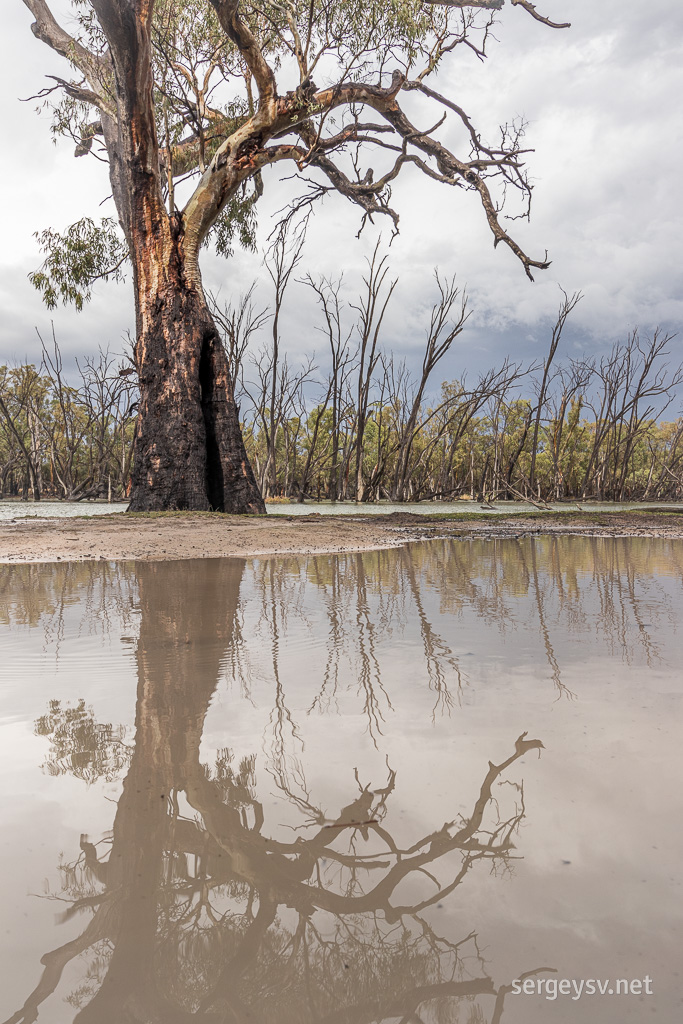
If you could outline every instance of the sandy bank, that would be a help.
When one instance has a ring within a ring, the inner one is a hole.
[[[516,538],[544,534],[570,534],[606,536],[639,536],[683,538],[683,514],[657,511],[599,513],[544,513],[480,516],[463,514],[443,517],[397,513],[384,516],[345,516],[241,517],[212,514],[159,514],[147,517],[121,514],[85,519],[30,519],[0,524],[0,563],[135,559],[148,560],[297,553],[323,553],[398,546],[409,542],[439,537]]]

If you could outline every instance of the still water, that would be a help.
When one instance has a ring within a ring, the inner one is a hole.
[[[29,517],[34,518],[54,518],[61,519],[65,518],[98,516],[127,511],[128,504],[119,502],[76,502],[48,501],[34,502],[12,501],[0,501],[0,522]]]
[[[499,501],[492,506],[473,501],[394,503],[384,501],[373,503],[339,502],[334,503],[328,501],[299,503],[286,501],[275,501],[266,505],[267,515],[309,515],[314,512],[323,515],[385,515],[392,512],[434,515],[466,512],[496,514],[527,513],[535,507],[530,502]],[[127,510],[127,503],[42,501],[38,502],[0,501],[0,522],[29,517],[40,518],[65,518],[106,515]],[[643,508],[660,508],[675,511],[683,511],[683,503],[625,502],[621,503],[599,502],[566,502],[551,504],[547,508],[557,511],[581,511],[594,512],[615,510],[620,511]]]
[[[0,567],[1,722],[0,900],[2,907],[0,1021],[16,1024],[95,1024],[208,1022],[274,1024],[584,1024],[681,1021],[681,705],[683,541],[555,537],[514,541],[433,541],[397,550],[328,556],[149,563],[88,563]]]
[[[387,501],[371,503],[312,501],[304,503],[277,501],[266,505],[268,514],[293,515],[307,515],[314,513],[333,515],[380,515],[391,513],[413,513],[421,515],[438,515],[460,513],[486,513],[491,514],[528,513],[536,508],[531,502],[517,501],[497,501],[493,504],[482,504],[477,501],[464,500],[394,503]],[[626,511],[640,509],[683,511],[683,502],[628,502],[566,501],[546,505],[543,510],[574,512]]]

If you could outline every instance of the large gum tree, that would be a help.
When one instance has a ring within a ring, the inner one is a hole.
[[[71,0],[67,32],[45,0],[23,0],[33,15],[32,33],[64,58],[70,70],[41,92],[53,104],[56,129],[75,138],[77,155],[92,153],[107,161],[118,221],[80,221],[63,238],[47,230],[41,239],[49,258],[33,280],[52,304],[59,298],[82,301],[95,277],[112,275],[125,258],[132,263],[136,306],[135,359],[141,394],[135,442],[131,510],[181,509],[260,513],[265,509],[243,446],[228,360],[202,288],[199,255],[207,240],[228,254],[234,235],[248,243],[253,231],[254,205],[263,192],[263,169],[279,163],[303,182],[289,214],[334,191],[360,207],[362,222],[383,214],[397,230],[398,215],[391,205],[391,183],[408,169],[444,185],[459,186],[477,194],[495,244],[505,243],[527,272],[549,265],[526,254],[500,223],[501,198],[512,185],[529,199],[531,190],[524,171],[523,126],[505,126],[496,145],[487,145],[461,106],[435,89],[437,70],[462,47],[483,57],[494,19],[507,0],[81,0]],[[414,91],[435,107],[429,130],[412,122],[403,97]],[[447,115],[460,126],[463,152],[453,152],[440,141],[438,129]],[[540,14],[528,0],[508,0],[536,20],[555,28],[565,27]]]

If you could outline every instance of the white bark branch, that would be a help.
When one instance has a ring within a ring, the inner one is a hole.
[[[431,6],[438,6],[461,9],[476,8],[494,11],[503,10],[505,0],[422,0],[422,2]],[[570,27],[570,23],[556,23],[541,15],[536,10],[535,5],[527,0],[510,0],[513,6],[521,6],[536,20],[550,27],[559,29]]]
[[[275,100],[277,95],[275,76],[263,54],[259,42],[239,16],[238,7],[238,0],[209,0],[217,15],[220,23],[227,36],[238,48],[257,84],[259,95],[259,111],[268,110]]]

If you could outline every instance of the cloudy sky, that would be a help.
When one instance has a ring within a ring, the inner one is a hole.
[[[600,352],[637,326],[646,334],[658,324],[674,332],[683,325],[681,201],[682,142],[680,100],[683,90],[683,6],[670,0],[547,0],[536,5],[551,18],[573,22],[570,30],[553,31],[533,21],[520,7],[503,11],[488,61],[481,65],[473,56],[458,56],[439,78],[439,88],[463,106],[486,139],[494,139],[498,124],[520,115],[528,119],[529,167],[535,185],[531,223],[513,222],[514,235],[527,252],[540,259],[547,248],[553,266],[529,283],[516,259],[501,246],[496,252],[476,197],[409,173],[395,186],[393,204],[401,216],[401,232],[390,248],[392,272],[400,278],[383,341],[414,364],[434,294],[432,268],[457,276],[470,295],[473,315],[442,377],[489,367],[507,354],[527,360],[542,356],[560,296],[559,287],[585,293],[566,337],[566,353]],[[133,321],[131,287],[101,283],[84,313],[61,307],[50,314],[26,278],[41,262],[34,233],[49,226],[61,231],[81,217],[111,215],[106,168],[92,159],[74,159],[71,142],[51,142],[48,113],[35,114],[36,102],[19,102],[45,85],[44,74],[63,72],[63,62],[30,34],[31,15],[20,0],[13,0],[4,9],[1,103],[5,142],[0,157],[4,201],[1,285],[0,362],[39,358],[36,328],[47,335],[52,320],[63,351],[70,356],[89,352],[101,345],[120,350]],[[358,241],[359,213],[339,196],[319,210],[308,237],[302,269],[345,276],[348,299],[352,301],[367,257],[386,223],[366,230]],[[262,305],[270,298],[260,255],[238,253],[230,262],[206,256],[203,266],[206,285],[229,300],[258,279]],[[283,339],[293,358],[322,347],[315,330],[313,306],[303,287],[293,286],[288,296]],[[259,216],[263,239],[289,188],[278,184],[277,170],[269,172]],[[439,118],[410,99],[415,122],[432,124]],[[439,135],[446,143],[455,139],[455,124],[447,122]],[[683,341],[672,342],[673,355],[683,358]],[[66,0],[56,0],[55,14],[67,8]]]

